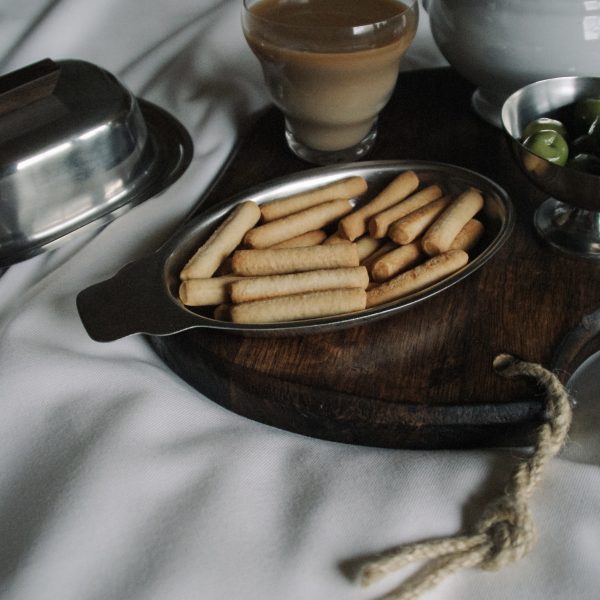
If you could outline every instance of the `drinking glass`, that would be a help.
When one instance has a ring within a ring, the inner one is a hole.
[[[418,20],[418,0],[351,0],[244,0],[242,16],[243,32],[250,47],[261,63],[265,81],[274,104],[283,112],[285,119],[285,135],[289,148],[298,156],[311,163],[328,164],[362,159],[372,147],[376,138],[378,116],[394,91],[401,59],[415,36]],[[296,11],[296,19],[283,19],[275,12],[265,12],[265,6],[276,4]],[[373,7],[379,3],[394,13],[383,20]],[[356,7],[364,13],[358,18],[352,12]]]

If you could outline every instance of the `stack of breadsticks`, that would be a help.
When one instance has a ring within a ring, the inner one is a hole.
[[[260,206],[250,200],[237,205],[204,244],[200,246],[181,271],[180,299],[185,306],[214,306],[213,318],[241,323],[274,323],[350,313],[398,299],[430,286],[462,268],[469,260],[468,253],[483,235],[483,223],[474,218],[485,205],[481,192],[471,187],[454,196],[443,193],[443,182],[422,186],[417,174],[410,169],[395,177],[384,189],[358,208],[354,208],[351,200],[366,194],[368,187],[365,179],[357,176],[349,177],[312,190],[266,203]]]

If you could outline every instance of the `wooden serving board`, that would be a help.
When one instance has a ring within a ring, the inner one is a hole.
[[[556,370],[563,382],[584,359],[600,347],[600,287],[600,262],[570,257],[547,248],[532,229],[534,207],[546,198],[528,182],[513,160],[504,133],[479,119],[470,109],[471,86],[449,68],[401,74],[394,96],[380,118],[379,138],[369,159],[435,160],[470,168],[493,179],[509,193],[517,210],[517,225],[509,241],[483,268],[459,284],[408,311],[371,324],[331,333],[287,338],[248,338],[195,329],[172,336],[150,338],[154,348],[172,369],[199,391],[240,415],[293,432],[335,441],[394,448],[457,448],[527,444],[544,415],[543,398],[529,382],[502,379],[491,367],[495,355],[506,351]],[[284,145],[282,118],[275,109],[267,109],[246,133],[200,209],[254,186],[283,175],[313,167],[292,156]]]

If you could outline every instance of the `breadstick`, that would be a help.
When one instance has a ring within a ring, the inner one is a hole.
[[[376,240],[368,236],[362,236],[355,241],[357,247],[359,258],[361,262],[376,251],[384,242],[381,240]],[[348,240],[342,237],[336,232],[323,241],[324,245],[343,243],[348,243]]]
[[[419,180],[414,171],[405,171],[399,175],[371,200],[366,204],[341,220],[338,229],[340,235],[351,241],[364,234],[367,230],[367,222],[374,215],[388,208],[392,205],[404,199],[417,188],[419,184]]]
[[[216,305],[229,301],[229,293],[228,288],[231,283],[240,279],[240,276],[228,275],[220,277],[184,280],[179,287],[179,297],[183,304],[187,306],[199,306]]]
[[[396,221],[388,228],[388,237],[398,244],[403,245],[412,242],[426,230],[446,208],[451,203],[451,197],[445,196],[431,202]]]
[[[322,245],[299,248],[265,249],[237,250],[233,255],[232,262],[234,273],[240,275],[271,275],[323,269],[359,266],[358,254],[355,244],[347,243],[327,246]]]
[[[230,313],[231,309],[231,305],[227,303],[223,303],[215,307],[213,314],[213,318],[217,320],[226,321],[230,321],[231,319]]]
[[[371,307],[404,297],[412,293],[423,289],[445,278],[467,264],[468,256],[463,250],[450,250],[444,253],[431,258],[410,270],[403,272],[392,279],[372,289],[367,292],[367,306]]]
[[[285,296],[243,303],[232,306],[231,311],[232,321],[238,323],[271,323],[336,315],[363,310],[366,305],[366,291],[361,288],[319,291]]]
[[[195,253],[182,270],[180,274],[181,279],[204,278],[211,277],[222,262],[239,244],[245,235],[258,221],[260,217],[260,209],[254,202],[248,201],[238,205]]]
[[[420,191],[415,193],[391,207],[371,217],[368,223],[368,229],[371,237],[378,239],[384,237],[387,233],[389,226],[394,222],[438,198],[442,196],[442,190],[439,185],[435,184],[427,187]]]
[[[369,282],[367,268],[359,267],[328,269],[323,269],[298,273],[266,276],[243,279],[233,282],[230,287],[230,293],[231,301],[235,304],[262,299],[321,290],[356,288],[366,288]]]
[[[334,232],[334,233],[327,237],[323,242],[324,246],[325,245],[349,242],[348,241],[348,240],[341,236],[340,236],[338,232]]]
[[[267,222],[278,219],[322,203],[336,199],[349,199],[364,193],[367,189],[367,182],[363,177],[357,176],[353,176],[330,183],[312,190],[263,204],[261,210],[263,221]]]
[[[422,245],[424,251],[431,256],[442,253],[449,249],[454,239],[469,220],[483,208],[484,202],[483,198],[480,192],[474,188],[470,188],[458,196],[429,228],[423,236]]]
[[[325,232],[319,229],[317,229],[294,237],[274,245],[269,248],[303,247],[317,245],[324,241],[327,236]]]
[[[244,243],[251,248],[267,248],[281,242],[312,230],[318,229],[352,211],[352,206],[348,200],[342,199],[323,203],[254,228],[247,232],[244,238]]]
[[[359,261],[361,262],[370,256],[383,245],[383,240],[376,240],[368,236],[362,236],[355,241],[359,257]]]
[[[371,270],[377,259],[386,254],[397,248],[396,244],[390,242],[386,242],[377,250],[370,255],[366,259],[362,260],[360,264],[366,267],[369,273],[371,274]]]
[[[414,265],[422,256],[422,251],[418,243],[413,242],[406,245],[400,246],[378,258],[373,264],[371,268],[371,276],[375,281],[380,282],[387,280],[404,270]]]
[[[452,243],[450,249],[460,249],[468,252],[473,249],[481,238],[484,232],[484,226],[478,219],[470,219],[458,234]]]

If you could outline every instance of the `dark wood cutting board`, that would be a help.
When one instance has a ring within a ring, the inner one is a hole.
[[[341,442],[396,448],[472,447],[527,444],[544,415],[542,398],[529,382],[502,379],[491,367],[495,355],[506,351],[556,370],[563,382],[584,359],[600,347],[600,315],[594,312],[600,305],[600,262],[570,257],[547,248],[532,229],[532,213],[544,197],[529,182],[512,159],[504,133],[479,119],[469,107],[473,87],[449,68],[401,74],[393,97],[380,118],[380,136],[369,159],[435,160],[467,167],[493,179],[510,194],[518,214],[514,233],[497,255],[473,276],[415,308],[388,319],[333,333],[285,338],[249,338],[195,329],[172,336],[150,338],[154,348],[172,369],[199,391],[236,413],[261,422],[298,433]],[[214,204],[256,184],[312,167],[291,155],[284,145],[282,117],[272,108],[259,115],[240,142],[200,209]]]

